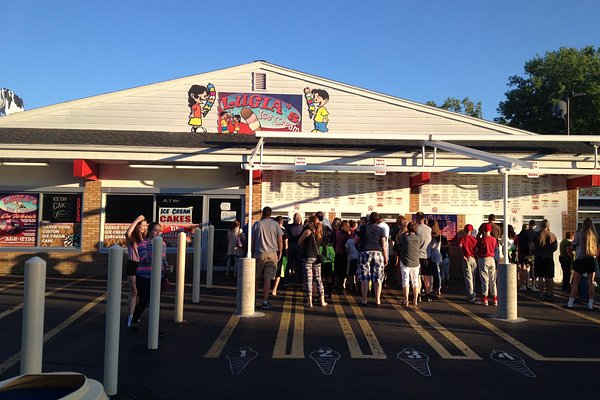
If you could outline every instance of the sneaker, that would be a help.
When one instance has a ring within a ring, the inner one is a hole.
[[[494,296],[492,304],[494,305],[492,306],[497,306],[498,304],[497,296]]]
[[[467,297],[467,301],[470,303],[474,303],[472,304],[476,303],[476,298],[474,297]]]
[[[526,285],[522,285],[519,289],[521,291],[527,291],[527,287]]]
[[[133,317],[131,314],[129,317],[128,315],[127,322],[127,327],[130,328],[132,327],[133,320],[132,322]]]
[[[272,304],[269,302],[262,302],[261,308],[264,309],[270,309],[272,308]]]
[[[537,287],[533,286],[529,289],[531,289],[531,291],[535,292],[539,292],[539,289]]]
[[[476,303],[480,305],[488,306],[488,298],[484,296],[481,300],[477,301]]]

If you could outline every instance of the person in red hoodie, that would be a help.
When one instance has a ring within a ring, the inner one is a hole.
[[[482,291],[482,298],[479,304],[488,306],[488,294],[492,299],[492,305],[497,306],[496,268],[495,257],[494,259],[495,252],[498,247],[498,241],[495,237],[491,236],[492,226],[488,223],[482,225],[483,231],[483,236],[479,238],[476,248],[479,259],[479,268]]]
[[[473,230],[473,226],[471,224],[467,224],[464,228],[465,235],[459,239],[459,246],[462,250],[463,258],[462,262],[464,279],[467,293],[467,301],[473,303],[476,301],[475,284],[475,272],[477,268],[476,250],[477,240],[472,234]]]

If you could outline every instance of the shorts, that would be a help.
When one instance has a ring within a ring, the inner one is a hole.
[[[351,259],[347,269],[348,271],[347,275],[350,276],[355,275],[357,272],[358,259]]]
[[[554,278],[554,259],[547,257],[535,257],[534,265],[535,273],[535,277],[546,278]]]
[[[323,262],[321,266],[321,273],[322,277],[330,277],[334,274],[333,273],[334,264],[328,261],[327,262]]]
[[[422,275],[429,276],[434,275],[435,272],[438,267],[437,264],[432,262],[427,259],[419,259],[421,268],[420,273]]]
[[[579,273],[579,274],[595,272],[597,260],[595,257],[586,257],[584,258],[576,259],[573,264],[573,270]]]
[[[532,255],[519,255],[519,263],[530,267],[533,266],[535,257]]]
[[[278,257],[277,253],[261,253],[256,256],[256,279],[259,281],[262,277],[266,280],[271,280],[275,278],[276,274],[278,261]]]
[[[419,267],[409,267],[405,266],[401,261],[400,263],[401,274],[402,284],[403,288],[408,288],[412,283],[413,288],[419,288],[420,286],[419,271]]]
[[[359,281],[374,281],[383,282],[385,276],[384,271],[384,259],[381,251],[364,251],[359,253],[358,264],[357,270],[358,270]]]
[[[128,260],[126,267],[126,276],[136,276],[136,274],[139,264],[139,262],[137,261]]]

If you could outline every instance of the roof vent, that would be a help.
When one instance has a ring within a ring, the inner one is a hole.
[[[261,73],[253,72],[252,75],[252,84],[253,90],[266,90],[266,75],[265,73]]]

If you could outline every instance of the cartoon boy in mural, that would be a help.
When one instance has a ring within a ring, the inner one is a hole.
[[[327,125],[329,121],[329,112],[325,106],[329,100],[329,95],[327,91],[320,89],[314,89],[310,90],[307,86],[304,90],[305,97],[307,101],[308,111],[309,109],[309,115],[314,122],[314,129],[310,132],[328,132]]]
[[[216,96],[216,89],[210,82],[206,87],[199,85],[192,85],[188,91],[188,105],[191,111],[189,117],[188,125],[192,126],[191,131],[192,132],[196,133],[198,128],[201,128],[204,133],[206,130],[202,125],[202,117],[205,117],[211,109],[214,103]]]

